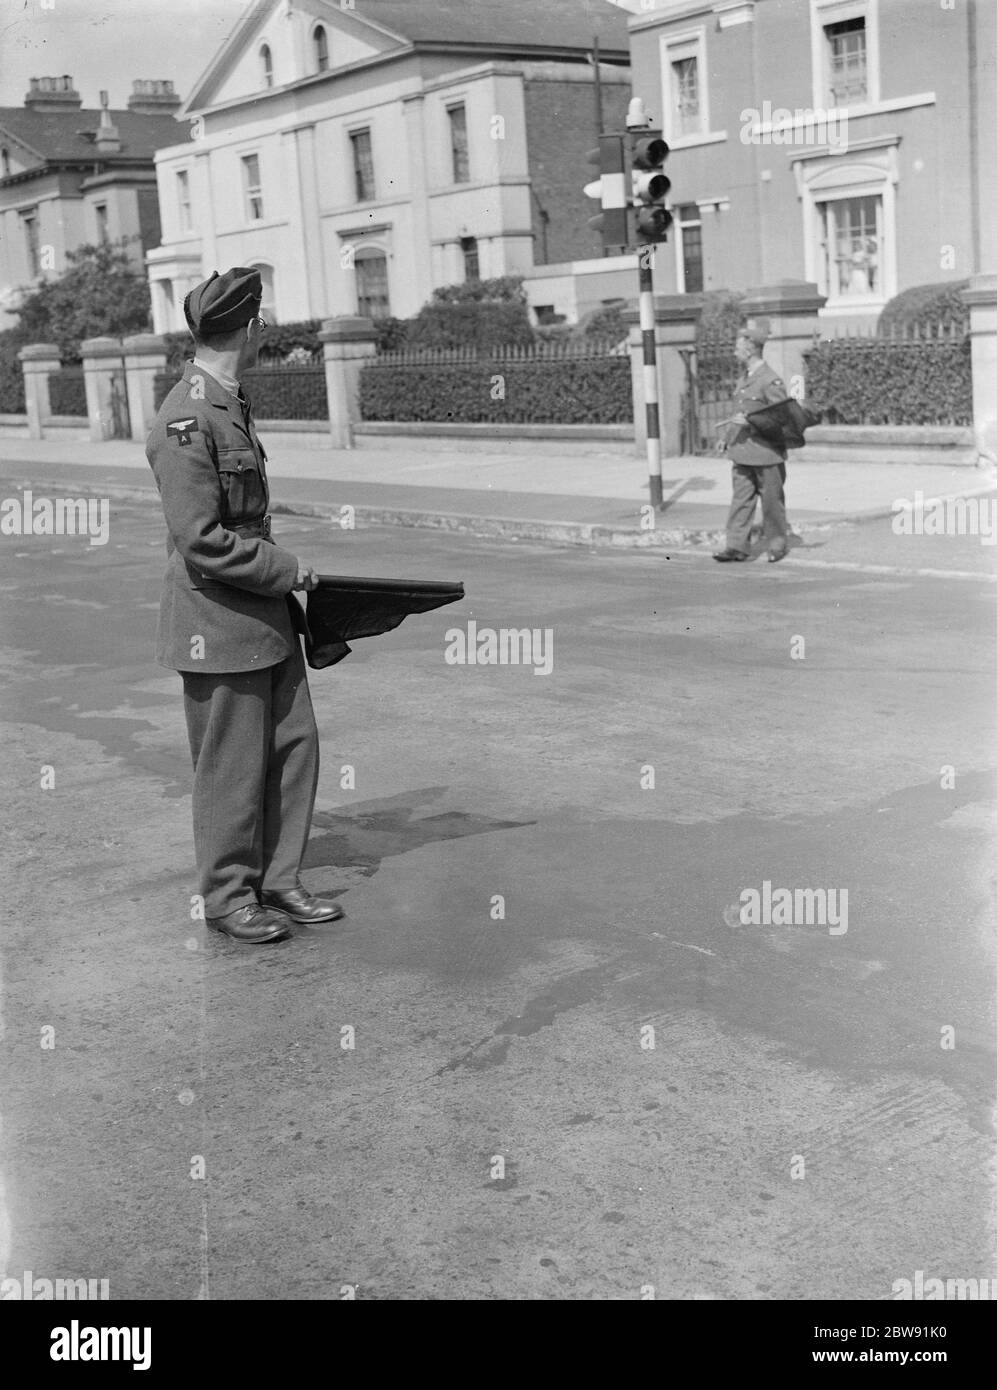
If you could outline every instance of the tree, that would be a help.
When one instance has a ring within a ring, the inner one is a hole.
[[[25,297],[16,312],[20,320],[16,335],[24,342],[50,342],[58,344],[63,360],[78,358],[80,342],[86,338],[102,335],[116,336],[145,331],[151,327],[151,308],[148,283],[127,255],[127,238],[118,242],[82,246],[67,253],[68,268],[60,278],[45,282]]]

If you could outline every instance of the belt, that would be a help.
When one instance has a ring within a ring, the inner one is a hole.
[[[252,521],[236,524],[230,524],[225,528],[241,536],[248,537],[261,537],[269,540],[271,535],[271,516],[268,514]]]

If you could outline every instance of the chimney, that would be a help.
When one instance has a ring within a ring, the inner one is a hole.
[[[102,90],[100,93],[101,113],[100,125],[95,133],[95,147],[98,154],[109,155],[120,153],[121,149],[121,143],[117,128],[111,123],[108,105],[108,91]]]
[[[30,78],[30,91],[25,95],[24,104],[26,108],[40,112],[49,112],[81,109],[82,99],[74,87],[72,77],[67,75],[62,76]]]
[[[181,98],[175,93],[172,81],[164,80],[133,80],[132,93],[128,100],[128,110],[144,114],[172,114],[181,106]]]

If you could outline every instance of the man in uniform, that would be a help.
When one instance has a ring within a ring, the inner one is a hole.
[[[712,557],[719,562],[746,561],[749,557],[749,535],[755,512],[757,498],[761,499],[763,525],[770,563],[784,559],[788,548],[784,493],[786,452],[782,446],[761,434],[747,419],[748,414],[786,399],[788,393],[781,379],[763,360],[762,349],[769,335],[769,322],[759,318],[740,329],[735,346],[735,354],[743,369],[736,390],[735,401],[737,412],[725,425],[727,430],[726,447],[733,464],[733,497],[727,520],[725,548]]]
[[[187,295],[183,306],[197,352],[159,411],[145,448],[159,489],[169,534],[157,640],[157,662],[180,672],[194,774],[193,809],[195,851],[207,925],[241,943],[259,944],[290,936],[290,923],[330,922],[344,915],[336,901],[309,893],[299,881],[300,864],[308,841],[318,775],[318,738],[299,638],[294,624],[292,590],[313,590],[316,572],[271,539],[265,454],[239,376],[257,360],[264,322],[259,315],[263,287],[259,271],[238,267],[204,281]]]

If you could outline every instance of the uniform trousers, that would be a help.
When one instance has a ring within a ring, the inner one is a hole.
[[[193,812],[195,850],[200,888],[206,917],[219,917],[256,902],[260,891],[285,891],[295,887],[309,836],[319,770],[318,736],[300,643],[296,640],[293,656],[270,668],[229,674],[183,672],[184,708],[194,769]]]
[[[785,507],[784,485],[786,476],[785,463],[760,466],[733,464],[733,494],[726,527],[726,543],[728,548],[746,553],[750,551],[749,536],[754,517],[757,499],[761,498],[763,526],[766,543],[771,550],[786,550],[788,531]]]

